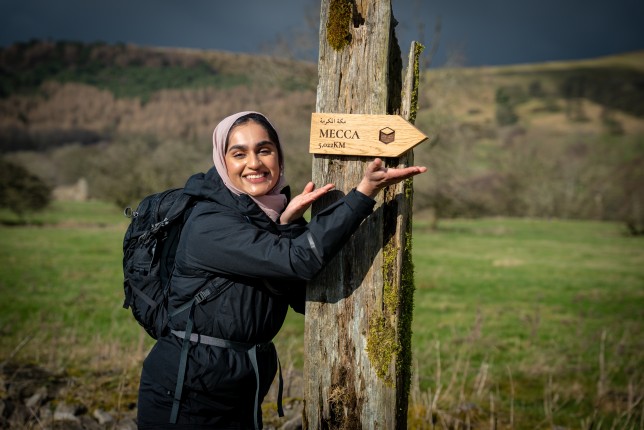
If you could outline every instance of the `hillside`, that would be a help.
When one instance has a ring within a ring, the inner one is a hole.
[[[218,120],[231,112],[248,109],[263,111],[275,122],[289,157],[287,175],[297,190],[310,176],[310,159],[307,151],[310,114],[315,109],[316,65],[261,56],[181,49],[144,48],[135,46],[34,41],[0,49],[0,149],[7,157],[29,167],[53,186],[75,183],[81,176],[89,181],[89,195],[122,203],[136,201],[141,195],[164,186],[180,185],[189,173],[208,168],[211,133]],[[644,52],[580,61],[487,68],[435,69],[423,72],[417,125],[436,139],[416,149],[416,159],[430,167],[433,174],[418,178],[415,203],[418,209],[430,209],[439,216],[496,214],[608,219],[623,219],[640,201],[644,147]]]
[[[307,154],[309,114],[314,110],[316,69],[314,64],[288,61],[269,57],[180,49],[154,49],[125,45],[83,44],[60,42],[31,42],[10,47],[0,51],[1,90],[0,107],[0,151],[9,154],[10,158],[28,166],[37,166],[37,173],[53,186],[73,184],[82,176],[88,180],[91,196],[112,200],[120,204],[131,204],[143,195],[161,187],[181,185],[190,173],[208,168],[212,130],[219,120],[230,113],[241,110],[260,110],[274,120],[291,155],[299,159]],[[308,168],[291,162],[290,175],[301,176]]]
[[[255,104],[262,98],[282,99],[296,93],[309,93],[315,89],[315,67],[311,64],[291,62],[273,58],[229,53],[178,49],[143,48],[129,45],[84,44],[69,42],[34,42],[9,47],[0,51],[0,96],[2,117],[0,127],[2,150],[46,149],[72,142],[91,143],[118,135],[146,134],[191,139],[209,134],[211,125],[220,115],[238,106]]]
[[[425,74],[417,124],[438,135],[431,153],[420,148],[416,159],[429,165],[435,174],[418,178],[416,191],[440,215],[464,215],[497,214],[544,217],[618,219],[637,217],[637,206],[643,202],[644,167],[644,52],[580,61],[498,67],[431,70]]]

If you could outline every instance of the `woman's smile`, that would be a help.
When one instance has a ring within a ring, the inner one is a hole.
[[[250,174],[245,176],[245,178],[254,183],[262,182],[267,175],[266,173],[261,173],[263,174]]]

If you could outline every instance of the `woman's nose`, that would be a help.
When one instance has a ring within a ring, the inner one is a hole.
[[[258,154],[251,154],[247,159],[247,167],[255,169],[261,166],[261,161],[257,155]]]

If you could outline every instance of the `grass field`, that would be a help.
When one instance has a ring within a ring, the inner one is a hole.
[[[601,419],[608,428],[631,413],[641,417],[643,388],[644,354],[642,331],[644,311],[644,243],[639,239],[624,236],[620,225],[606,223],[509,219],[444,222],[438,232],[431,232],[420,219],[415,223],[414,244],[417,289],[414,322],[415,357],[421,365],[418,373],[421,389],[431,389],[435,405],[454,419],[454,408],[475,406],[487,416],[492,409],[502,424],[514,423],[517,428],[537,428],[556,425],[572,428],[596,428]]]
[[[595,222],[515,219],[445,220],[437,230],[431,230],[421,214],[414,219],[414,256],[416,276],[413,347],[415,368],[409,415],[409,428],[582,428],[644,428],[644,240],[626,236],[621,225]],[[51,209],[30,219],[31,225],[0,227],[0,363],[35,364],[73,377],[75,381],[67,395],[108,408],[118,408],[135,401],[140,363],[151,343],[126,310],[122,310],[121,238],[128,222],[115,207],[93,201],[88,203],[55,203]],[[291,313],[276,341],[284,367],[296,374],[302,369],[303,317]],[[12,225],[16,221],[8,213],[0,213],[0,220]]]

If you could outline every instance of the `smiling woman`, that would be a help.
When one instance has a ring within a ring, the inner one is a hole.
[[[183,191],[197,200],[181,232],[169,289],[168,303],[169,329],[158,341],[144,362],[139,392],[138,425],[140,429],[261,428],[261,404],[279,367],[276,351],[272,341],[282,326],[289,306],[303,314],[306,281],[311,279],[329,262],[372,211],[375,203],[373,198],[382,188],[423,172],[426,168],[385,169],[378,159],[368,165],[362,181],[343,198],[319,213],[308,223],[301,217],[314,201],[333,188],[333,183],[318,188],[311,182],[306,185],[303,192],[289,201],[280,142],[274,127],[264,116],[256,112],[243,112],[224,118],[213,132],[213,167],[207,173],[192,175]]]

